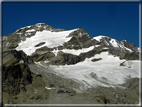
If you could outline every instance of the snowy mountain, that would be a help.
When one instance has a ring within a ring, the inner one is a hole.
[[[140,77],[140,62],[139,58],[141,49],[125,40],[120,42],[112,38],[105,36],[97,36],[92,38],[84,29],[80,28],[75,29],[66,31],[62,29],[56,29],[46,24],[42,23],[37,24],[18,29],[14,33],[3,36],[3,72],[4,92],[8,92],[14,95],[19,94],[21,89],[21,85],[18,85],[16,81],[20,81],[23,82],[23,89],[28,90],[29,84],[33,84],[33,81],[37,80],[37,76],[45,77],[47,81],[44,81],[44,88],[48,90],[55,90],[61,93],[85,93],[91,89],[96,89],[99,87],[114,88],[112,89],[120,88],[117,90],[124,90],[128,88],[128,87],[124,85],[126,81]],[[122,99],[118,102],[111,99],[107,103],[128,103],[132,102],[124,98],[120,95]],[[10,87],[20,87],[16,89],[18,90],[13,89],[10,92]],[[9,82],[14,81],[14,85]],[[123,99],[127,100],[128,101],[121,101]],[[29,91],[25,91],[25,93],[29,93]],[[39,81],[43,81],[43,77],[42,79]],[[51,81],[53,85],[51,87]],[[48,100],[52,98],[51,96]],[[95,103],[100,103],[96,101]],[[33,85],[32,88],[35,88]],[[38,89],[39,89],[39,87],[36,87]],[[72,90],[71,92],[68,90]],[[114,99],[118,99],[117,97]]]

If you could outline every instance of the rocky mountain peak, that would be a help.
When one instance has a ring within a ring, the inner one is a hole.
[[[121,43],[126,47],[132,50],[133,51],[138,52],[139,51],[137,46],[131,43],[130,43],[126,40],[122,40]]]
[[[55,32],[64,31],[64,29],[56,29],[51,26],[48,25],[44,23],[37,23],[37,24],[29,26],[24,27],[19,29],[14,32],[16,34],[30,33],[40,31],[46,30],[47,31]]]
[[[115,104],[122,103],[127,104],[132,103],[137,103],[139,98],[137,93],[139,88],[138,84],[139,66],[139,48],[132,44],[127,41],[122,41],[120,42],[115,39],[105,36],[97,36],[93,38],[83,29],[81,28],[70,30],[56,29],[44,23],[37,23],[37,24],[18,29],[14,33],[3,36],[2,66],[3,88],[4,103],[34,103],[53,103],[59,103],[63,101],[66,103],[74,103],[74,97],[78,103],[103,103],[108,103]],[[127,84],[123,84],[127,79],[132,79]],[[134,95],[131,95],[133,91]]]
[[[103,48],[108,48],[109,53],[113,55],[120,56],[124,55],[126,53],[131,53],[133,52],[137,54],[138,56],[139,52],[138,47],[137,47],[133,44],[131,44],[127,41],[122,41],[120,42],[115,39],[111,38],[107,36],[101,36],[103,35],[97,36],[92,38],[84,29],[80,28],[72,30],[65,31],[62,29],[56,29],[44,23],[37,23],[37,24],[21,28],[15,31],[14,33],[10,34],[7,35],[3,37],[3,50],[8,50],[15,49],[19,51],[20,50],[22,50],[28,55],[36,54],[37,50],[43,49],[44,47],[48,47],[46,48],[49,49],[45,51],[51,52],[49,50],[52,50],[56,49],[61,51],[65,49],[72,49],[79,50],[84,48],[88,48],[92,46],[96,46],[96,45]],[[32,44],[30,43],[31,41],[32,43]],[[45,52],[41,52],[44,53],[46,53]],[[49,31],[51,32],[46,32]]]

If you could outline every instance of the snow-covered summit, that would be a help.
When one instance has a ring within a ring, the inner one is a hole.
[[[73,30],[66,31],[54,32],[44,30],[40,32],[36,32],[36,34],[35,35],[31,37],[26,39],[25,41],[21,41],[18,45],[20,45],[15,49],[18,50],[23,50],[27,55],[31,55],[34,51],[35,52],[36,49],[46,46],[49,48],[58,47],[56,46],[63,45],[63,43],[68,41],[72,38],[70,37],[67,38],[68,35],[72,32],[76,30],[77,29],[73,29]],[[42,42],[44,42],[44,44],[38,47],[34,47],[38,44]]]
[[[97,36],[92,38],[100,42],[103,38],[109,38],[109,37],[101,35]]]
[[[99,42],[103,43],[104,45],[108,47],[112,47],[118,49],[126,51],[129,51],[130,53],[135,51],[138,52],[138,47],[137,47],[133,44],[130,43],[126,40],[122,40],[120,43],[118,40],[111,38],[107,36],[100,35],[92,38],[96,40]]]
[[[62,29],[57,29],[44,23],[37,23],[37,24],[24,27],[17,30],[12,34],[10,34],[4,37],[3,40],[4,41],[3,44],[4,50],[12,49],[16,49],[17,51],[21,50],[25,52],[28,55],[32,55],[34,52],[34,54],[41,49],[47,50],[46,51],[42,53],[44,53],[49,51],[57,55],[59,51],[61,51],[65,53],[76,55],[80,55],[89,53],[89,56],[85,55],[86,57],[90,57],[94,54],[98,52],[105,51],[105,50],[109,51],[110,54],[117,56],[124,56],[121,58],[124,58],[126,53],[136,53],[138,57],[139,48],[132,44],[131,44],[127,41],[122,41],[120,42],[115,39],[111,38],[107,36],[100,35],[92,38],[84,29],[80,28],[75,29],[66,31]],[[13,36],[8,36],[11,35]],[[83,51],[86,50],[88,51]]]

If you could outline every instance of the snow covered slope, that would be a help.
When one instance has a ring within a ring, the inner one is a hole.
[[[3,79],[3,89],[7,96],[9,94],[11,101],[5,97],[7,103],[12,103],[14,102],[18,104],[20,100],[22,104],[23,103],[33,103],[34,100],[37,103],[52,103],[52,100],[57,100],[58,104],[63,101],[66,104],[75,103],[75,100],[80,102],[83,104],[95,103],[98,104],[132,104],[130,103],[138,104],[139,100],[139,91],[139,80],[141,71],[139,58],[141,49],[125,40],[120,42],[115,39],[105,36],[97,36],[93,38],[83,29],[81,28],[70,30],[65,31],[64,29],[56,29],[46,24],[42,23],[40,23],[33,25],[24,27],[17,30],[13,33],[3,36],[3,44],[2,53],[3,61],[2,67],[3,71],[2,75]],[[15,99],[15,95],[18,95],[17,99]],[[88,100],[86,103],[86,99]]]
[[[25,38],[27,39],[25,41],[21,41],[19,44],[19,46],[15,49],[18,50],[23,50],[27,55],[31,55],[34,51],[35,53],[35,50],[44,46],[46,46],[50,48],[56,47],[63,44],[63,43],[68,41],[72,38],[70,37],[67,38],[68,35],[72,32],[78,29],[74,29],[74,30],[65,31],[57,32],[45,31],[47,30],[39,32],[38,33],[37,31],[35,35],[29,38]],[[35,46],[40,43],[42,42],[44,42],[46,43],[41,46],[37,47],[35,47]]]
[[[91,46],[88,48],[84,48],[76,50],[74,49],[70,49],[56,50],[51,51],[57,56],[57,54],[60,50],[61,51],[65,53],[73,54],[74,55],[78,55],[82,53],[85,53],[94,49],[95,47],[96,46]]]
[[[124,60],[120,60],[119,58],[108,54],[108,52],[102,52],[101,54],[97,54],[93,57],[89,58],[86,58],[85,61],[72,65],[61,65],[59,66],[55,65],[51,65],[48,67],[52,68],[52,72],[63,77],[64,78],[69,78],[73,80],[74,80],[80,84],[80,88],[81,90],[85,90],[89,88],[94,88],[98,86],[109,87],[113,87],[115,88],[116,86],[122,88],[126,88],[119,85],[125,83],[126,80],[131,78],[140,77],[140,61],[136,60],[131,61],[133,60],[128,61]],[[102,58],[102,60],[95,62],[90,61],[95,58]],[[36,63],[46,68],[48,66],[44,66],[40,63]],[[124,66],[120,66],[121,63],[124,63]]]
[[[80,28],[66,31],[56,29],[46,24],[38,23],[38,24],[21,28],[15,31],[14,34],[19,37],[18,47],[16,44],[16,51],[22,50],[33,59],[35,63],[45,67],[45,68],[49,66],[53,69],[54,73],[61,75],[65,78],[69,78],[77,81],[82,84],[81,88],[89,88],[98,86],[113,87],[118,86],[123,83],[124,83],[127,78],[139,77],[139,60],[127,61],[124,59],[129,55],[130,59],[138,59],[139,51],[140,49],[133,44],[131,44],[125,40],[120,42],[114,39],[103,35],[97,36],[93,38],[88,34],[87,34],[85,30]],[[8,42],[8,36],[3,39]],[[121,57],[124,60],[120,60],[120,55]],[[8,44],[10,44],[10,40],[9,42]],[[119,66],[122,64],[123,66]],[[7,43],[6,44],[7,47]]]
[[[133,52],[133,49],[129,48],[126,47],[123,42],[120,42],[112,38],[110,38],[106,36],[101,35],[99,36],[94,37],[92,38],[100,42],[104,42],[106,46],[111,46],[117,48],[123,49],[129,51],[129,52]],[[138,47],[136,50],[138,51]],[[123,39],[123,41],[124,41],[124,40]]]

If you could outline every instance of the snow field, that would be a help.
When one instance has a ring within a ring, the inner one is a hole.
[[[84,53],[90,51],[94,49],[94,46],[90,46],[89,48],[84,48],[76,50],[74,49],[69,49],[57,50],[53,49],[55,50],[51,51],[52,52],[56,55],[54,56],[57,56],[57,54],[59,51],[63,51],[62,52],[71,54],[75,55],[79,55],[80,53]]]
[[[132,50],[128,48],[121,44],[117,43],[117,41],[116,40],[111,38],[111,40],[110,40],[108,44],[107,41],[105,41],[108,46],[109,46],[109,43],[114,47],[119,48],[120,47],[129,51],[132,52]],[[101,42],[101,38],[102,39],[105,37],[109,38],[110,37],[100,35],[100,36],[93,37],[93,39],[97,40],[97,41]]]
[[[29,38],[26,38],[26,41],[22,41],[20,42],[18,48],[17,46],[16,50],[23,50],[27,55],[31,55],[34,51],[35,53],[35,50],[44,46],[46,46],[50,48],[56,47],[63,44],[63,43],[68,41],[72,38],[70,37],[66,38],[70,33],[78,29],[74,29],[74,30],[65,31],[57,32],[45,31],[45,30],[41,32],[35,32],[37,33],[33,36]],[[42,42],[45,42],[45,44],[41,46],[37,47],[34,46],[40,43]]]
[[[32,30],[28,30],[25,32],[34,32],[36,30],[34,29],[30,29]]]
[[[80,89],[85,89],[98,86],[111,87],[119,86],[119,84],[122,84],[127,80],[125,79],[137,77],[139,78],[139,73],[140,75],[139,68],[139,64],[140,62],[136,60],[137,61],[126,61],[126,66],[119,66],[120,64],[121,63],[125,61],[126,60],[120,60],[117,58],[110,55],[108,55],[108,57],[106,52],[102,53],[100,55],[101,58],[104,55],[106,55],[104,59],[96,62],[93,62],[90,60],[97,57],[95,56],[99,57],[99,55],[95,55],[94,57],[90,58],[85,58],[87,59],[83,62],[78,63],[74,65],[67,65],[61,66],[51,65],[51,66],[55,73],[59,74],[59,73],[66,78],[69,78],[74,80],[80,83],[81,85]]]
[[[102,41],[100,40],[104,37],[108,37],[106,36],[100,35],[92,38],[95,39],[100,42]]]

